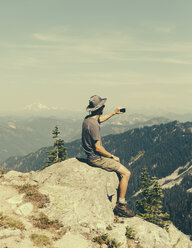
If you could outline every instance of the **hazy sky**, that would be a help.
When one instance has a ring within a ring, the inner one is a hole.
[[[191,111],[192,99],[192,0],[186,0],[75,0],[0,0],[0,83],[1,88],[0,95],[0,112],[15,111],[23,108],[27,105],[37,102],[47,106],[77,110],[84,110],[88,104],[90,96],[97,94],[108,98],[107,106],[125,106],[130,110],[144,110],[154,111],[159,109],[178,112],[185,111]]]

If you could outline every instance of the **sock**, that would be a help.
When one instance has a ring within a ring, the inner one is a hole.
[[[127,202],[126,201],[125,198],[119,198],[119,202],[123,204]]]

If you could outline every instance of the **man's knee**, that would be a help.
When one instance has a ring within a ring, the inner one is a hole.
[[[131,174],[131,173],[127,168],[126,173],[126,175],[124,175],[128,178],[130,178]]]
[[[125,166],[121,165],[118,171],[120,175],[129,179],[131,175],[131,173]]]

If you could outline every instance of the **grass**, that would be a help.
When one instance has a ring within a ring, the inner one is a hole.
[[[34,244],[35,245],[39,247],[51,246],[52,244],[52,243],[49,237],[45,236],[47,235],[32,234],[30,237],[31,240]]]
[[[31,185],[27,183],[21,186],[18,186],[19,190],[19,193],[24,193],[28,196],[30,196],[34,194],[38,191],[38,187],[34,185]]]
[[[33,217],[32,219],[33,223],[34,226],[41,229],[53,229],[57,230],[61,228],[62,227],[64,226],[57,220],[50,220],[47,215],[46,215],[43,213],[42,212],[38,218]]]
[[[109,224],[106,228],[106,230],[112,230],[112,226],[110,225]]]
[[[0,171],[0,178],[2,178],[5,173],[5,169],[3,168],[1,168]]]
[[[18,220],[8,216],[4,215],[2,214],[4,213],[0,213],[0,227],[9,228],[17,229],[22,230],[26,229],[25,228],[25,227],[22,222]]]
[[[43,194],[41,194],[38,190],[38,186],[27,184],[23,184],[25,185],[19,186],[18,185],[19,193],[23,193],[25,194],[25,198],[26,200],[31,202],[36,206],[39,208],[47,207],[46,206],[46,204],[51,202],[50,201],[47,195]]]
[[[124,220],[120,218],[120,217],[115,215],[114,219],[114,223],[122,223],[123,225],[124,221]]]
[[[40,217],[32,217],[32,222],[34,226],[40,229],[44,229],[50,231],[50,232],[55,235],[51,238],[56,241],[57,240],[61,239],[66,233],[66,232],[70,230],[70,227],[63,227],[63,224],[57,220],[50,220],[46,214],[42,213],[38,216]]]
[[[104,244],[106,244],[108,248],[117,248],[121,247],[122,244],[118,242],[114,239],[111,239],[107,233],[100,235],[93,238],[93,242],[97,242],[101,247]]]
[[[136,233],[131,227],[127,226],[126,225],[126,229],[125,236],[130,239],[135,239],[136,235]]]
[[[60,229],[58,230],[60,231],[55,232],[53,239],[55,241],[56,241],[62,238],[67,232],[68,231],[71,229],[69,226],[67,227],[63,227]]]

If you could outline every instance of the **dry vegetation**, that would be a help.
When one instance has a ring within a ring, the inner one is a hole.
[[[62,236],[66,234],[66,232],[70,230],[70,227],[63,227],[63,224],[57,220],[50,220],[44,213],[40,213],[39,217],[32,217],[32,222],[34,226],[40,229],[45,229],[51,232],[54,236],[51,238],[56,241],[57,240],[61,238],[62,238]]]
[[[124,221],[124,220],[120,217],[116,215],[114,217],[114,223],[122,223],[123,225]]]
[[[136,235],[136,233],[134,229],[128,226],[126,226],[126,229],[125,236],[130,239],[135,239]]]
[[[108,225],[106,228],[106,230],[112,230],[113,229],[111,225]]]
[[[39,208],[42,208],[46,206],[46,204],[50,202],[50,201],[47,195],[43,194],[41,194],[38,190],[38,186],[36,186],[28,184],[23,184],[25,185],[19,186],[18,185],[19,193],[24,193],[25,195],[25,200],[28,201],[32,202],[33,204]]]
[[[52,242],[49,237],[45,236],[47,235],[32,234],[30,237],[31,240],[34,244],[35,245],[39,247],[49,246],[49,248],[52,244]]]
[[[5,172],[4,168],[1,168],[0,171],[0,178],[2,178],[5,173]]]
[[[46,214],[42,213],[38,216],[40,217],[32,217],[32,221],[34,226],[41,229],[53,229],[57,230],[61,228],[62,227],[63,227],[62,223],[61,223],[57,220],[50,220]]]
[[[52,239],[55,241],[61,239],[67,232],[67,231],[71,230],[71,227],[62,227],[61,229],[57,230],[54,234],[54,235]]]
[[[4,215],[2,214],[4,213],[0,213],[0,227],[9,228],[24,230],[25,228],[25,227],[22,222],[14,218]]]
[[[122,244],[115,239],[111,239],[107,233],[100,235],[93,238],[93,242],[94,242],[98,243],[101,247],[104,243],[108,248],[120,248]]]

